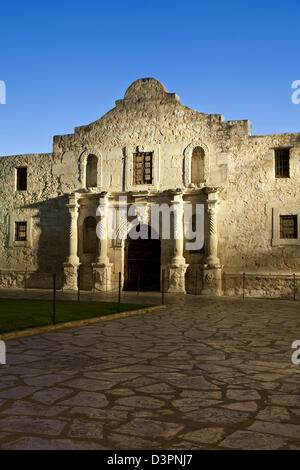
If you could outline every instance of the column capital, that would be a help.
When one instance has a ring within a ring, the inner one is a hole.
[[[218,193],[218,187],[207,187],[203,190],[207,197],[207,201],[205,201],[209,204],[215,204],[219,202]]]
[[[108,200],[110,193],[106,192],[101,192],[98,199],[98,206],[96,212],[96,216],[102,218],[102,220],[107,216],[108,202]]]
[[[76,202],[74,203],[70,203],[66,204],[66,207],[69,208],[69,212],[70,211],[74,209],[78,209],[79,208],[79,204]]]
[[[71,193],[67,195],[68,199],[68,204],[76,204],[78,200],[78,194],[74,193]]]
[[[173,192],[172,195],[173,197],[170,202],[172,205],[181,204],[183,204],[183,192]]]
[[[79,205],[77,204],[68,204],[65,206],[69,209],[69,213],[72,221],[75,220],[77,220],[79,213]]]
[[[220,187],[212,187],[208,186],[203,188],[203,192],[206,194],[213,194],[218,192],[219,188]]]
[[[219,203],[215,203],[216,202],[212,203],[207,203],[206,211],[208,215],[212,217],[216,215],[217,211],[217,204]]]
[[[102,204],[107,204],[108,200],[108,199],[110,196],[110,192],[104,191],[102,191],[99,195],[99,203]]]
[[[68,196],[68,204],[67,202],[66,206],[69,210],[70,213],[75,211],[75,213],[77,208],[78,210],[79,206],[78,199],[77,195],[73,193]]]

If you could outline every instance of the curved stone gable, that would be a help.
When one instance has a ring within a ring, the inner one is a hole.
[[[124,95],[124,99],[129,101],[136,102],[142,100],[158,100],[164,98],[168,91],[166,87],[162,83],[157,80],[153,78],[143,78],[137,80],[131,84]]]

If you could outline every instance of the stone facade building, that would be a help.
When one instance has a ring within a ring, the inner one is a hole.
[[[138,281],[141,289],[161,290],[161,270],[166,274],[165,290],[172,292],[186,292],[207,295],[233,295],[241,293],[243,271],[247,273],[247,293],[258,295],[284,295],[289,286],[291,275],[298,272],[300,257],[300,206],[298,186],[300,182],[300,133],[257,136],[252,136],[250,121],[225,121],[222,115],[204,114],[184,106],[175,93],[169,93],[161,83],[151,77],[135,81],[114,108],[98,120],[88,125],[77,127],[73,134],[54,136],[53,153],[11,156],[0,158],[0,287],[51,287],[51,273],[56,272],[60,288],[73,289],[77,288],[77,272],[80,265],[82,287],[90,290],[93,284],[100,290],[114,289],[121,271],[123,287],[135,289]],[[97,238],[96,227],[99,217],[95,212],[100,203],[104,210],[101,216],[105,221],[105,208],[115,206],[118,212],[120,196],[127,196],[127,204],[143,204],[147,212],[153,202],[176,207],[172,223],[182,228],[184,207],[188,204],[204,204],[205,240],[203,249],[189,251],[181,237],[163,239],[160,232],[155,240],[144,240]]]

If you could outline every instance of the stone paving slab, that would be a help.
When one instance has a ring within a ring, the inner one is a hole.
[[[167,308],[140,315],[62,330],[7,341],[7,365],[0,365],[0,449],[249,449],[300,449],[300,365],[291,364],[292,342],[300,337],[300,302],[231,298],[207,299],[190,295],[180,296]]]

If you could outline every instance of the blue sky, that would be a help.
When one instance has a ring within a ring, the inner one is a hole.
[[[300,78],[300,1],[257,0],[219,1],[172,0],[64,1],[51,0],[51,2],[23,1],[1,2],[1,21],[0,36],[1,44],[0,79],[5,81],[7,89],[7,103],[0,106],[0,155],[51,152],[53,135],[73,132],[75,126],[87,124],[99,118],[114,106],[115,100],[122,98],[128,86],[137,78],[148,77],[158,78],[171,92],[176,92],[184,104],[202,112],[223,114],[226,119],[251,119],[254,134],[289,132],[300,132],[300,106],[291,103],[291,83]]]

